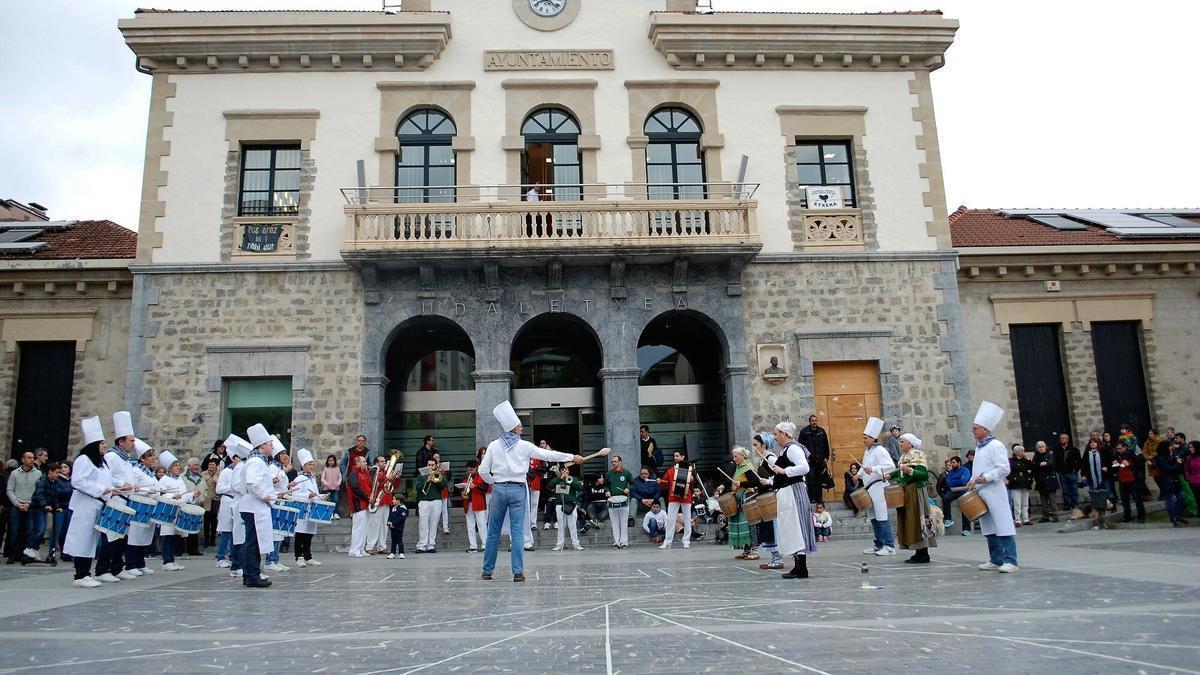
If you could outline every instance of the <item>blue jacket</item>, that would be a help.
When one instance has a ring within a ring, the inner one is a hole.
[[[389,523],[392,528],[402,528],[407,517],[407,506],[400,504],[393,507],[389,515]]]
[[[639,476],[634,479],[633,483],[632,494],[633,498],[637,500],[650,499],[661,499],[661,490],[657,481],[653,478],[644,480]]]
[[[948,486],[952,488],[965,486],[970,480],[972,471],[965,466],[961,466],[957,469],[951,469],[946,474],[946,482]]]
[[[42,510],[47,507],[56,510],[66,505],[59,502],[58,494],[53,483],[47,476],[43,475],[36,483],[35,490],[30,502],[30,507],[35,509]]]

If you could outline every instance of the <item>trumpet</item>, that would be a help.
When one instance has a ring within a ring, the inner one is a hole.
[[[377,512],[387,482],[392,479],[392,474],[402,454],[397,450],[394,449],[390,451],[391,456],[384,470],[380,471],[377,468],[370,495],[368,511],[371,513]]]

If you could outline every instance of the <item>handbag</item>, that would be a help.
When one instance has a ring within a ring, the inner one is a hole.
[[[822,474],[820,478],[820,484],[823,489],[830,489],[834,488],[835,484],[834,478],[827,465],[822,470]]]

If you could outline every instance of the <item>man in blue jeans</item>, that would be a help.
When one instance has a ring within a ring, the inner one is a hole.
[[[540,448],[522,439],[523,425],[509,402],[505,401],[494,408],[493,414],[504,430],[500,438],[490,443],[479,467],[479,474],[485,482],[492,485],[492,500],[488,509],[488,531],[481,579],[492,580],[498,553],[500,535],[505,515],[509,517],[511,544],[511,562],[514,583],[526,581],[523,571],[524,540],[527,535],[526,522],[528,511],[526,476],[532,457],[549,462],[567,462],[582,463],[583,457]]]
[[[1078,506],[1078,491],[1080,472],[1082,468],[1082,454],[1080,450],[1072,445],[1070,435],[1066,433],[1061,433],[1058,438],[1059,444],[1054,450],[1055,465],[1058,469],[1064,509],[1069,510]]]

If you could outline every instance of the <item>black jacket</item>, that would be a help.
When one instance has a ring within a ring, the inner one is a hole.
[[[1067,474],[1075,473],[1078,474],[1082,467],[1082,454],[1080,450],[1074,446],[1068,445],[1067,447],[1055,446],[1051,452],[1053,452],[1055,464],[1059,472]]]
[[[1039,453],[1035,451],[1032,457],[1034,482],[1037,492],[1053,492],[1058,490],[1058,484],[1055,458],[1051,452]],[[1047,465],[1042,466],[1043,462]]]
[[[827,461],[830,455],[830,449],[828,436],[826,430],[818,426],[814,429],[813,427],[806,425],[797,432],[797,440],[809,450],[810,454],[808,459],[811,464],[815,460],[820,463]]]
[[[1009,489],[1031,489],[1034,483],[1033,472],[1034,466],[1032,460],[1025,458],[1021,459],[1013,458],[1010,461],[1010,472],[1008,476]]]

